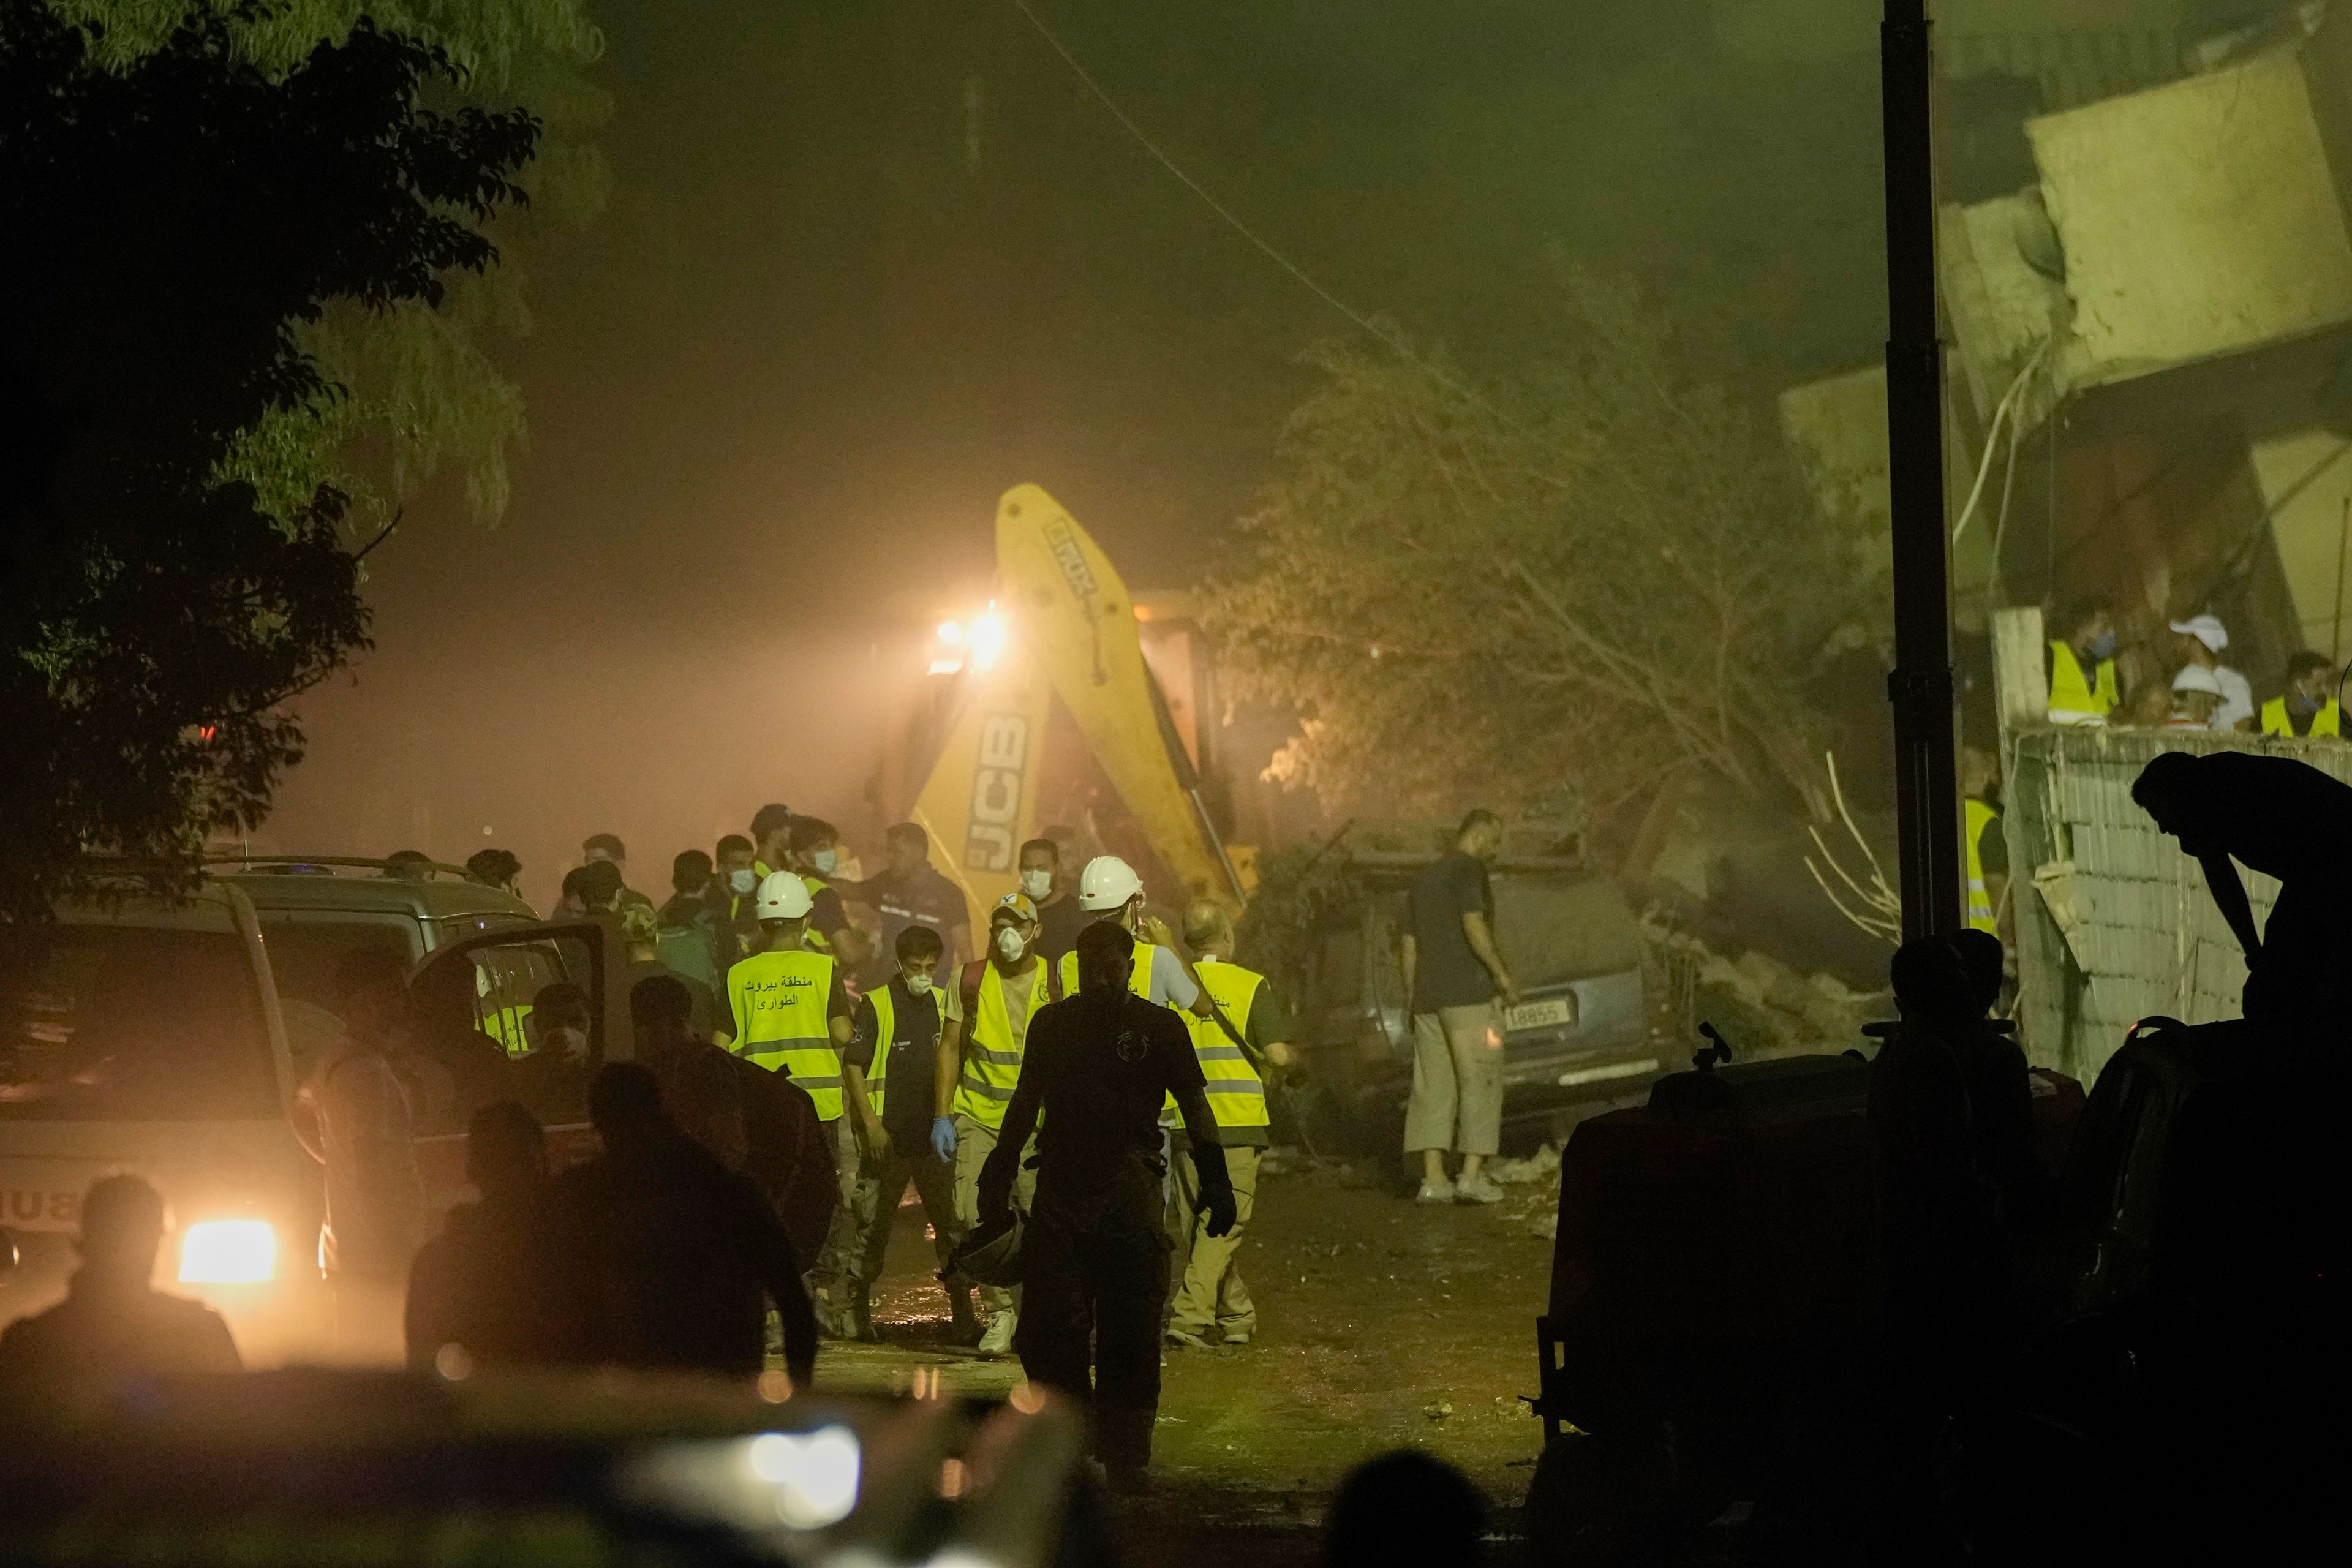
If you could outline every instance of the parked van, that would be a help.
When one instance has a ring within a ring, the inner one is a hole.
[[[171,1226],[158,1282],[222,1309],[252,1364],[324,1356],[329,1351],[318,1248],[322,1198],[320,1169],[297,1142],[289,1118],[295,1093],[316,1058],[341,1034],[333,984],[337,964],[352,948],[379,944],[406,965],[425,1027],[476,1027],[504,1042],[523,1039],[530,996],[549,981],[572,978],[589,993],[595,1053],[616,1060],[629,1055],[627,1008],[613,1005],[623,966],[609,932],[593,922],[543,923],[512,896],[465,882],[454,868],[432,868],[430,880],[389,875],[380,861],[219,863],[187,901],[162,901],[127,882],[121,899],[63,906],[48,925],[0,929],[0,1322],[46,1308],[64,1289],[81,1195],[96,1178],[126,1170],[149,1177],[166,1198]],[[462,1194],[461,1142],[444,1132],[419,1151],[430,1191],[444,1204]]]

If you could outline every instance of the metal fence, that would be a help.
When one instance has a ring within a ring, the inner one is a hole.
[[[2135,1021],[2158,1014],[2195,1024],[2238,1016],[2246,970],[2238,947],[2206,889],[2201,869],[2130,800],[2131,784],[2146,763],[2161,750],[2237,750],[2294,757],[2352,783],[2352,746],[2334,740],[2297,740],[2158,731],[2037,727],[2010,733],[2004,826],[2011,863],[2020,979],[2017,1017],[2031,1059],[2090,1082]],[[2266,918],[2278,884],[2241,868],[2259,922]]]

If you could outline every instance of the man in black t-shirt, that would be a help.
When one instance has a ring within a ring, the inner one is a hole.
[[[912,1182],[928,1218],[940,1267],[943,1268],[964,1228],[956,1218],[954,1163],[937,1158],[929,1141],[936,1108],[935,1066],[938,1045],[946,1022],[961,1017],[957,987],[934,982],[943,945],[935,930],[912,923],[900,931],[896,943],[898,972],[887,984],[866,994],[857,1005],[849,1045],[843,1051],[844,1078],[856,1076],[869,1098],[880,1098],[883,1135],[869,1158],[853,1205],[863,1228],[862,1245],[852,1256],[850,1310],[852,1338],[871,1340],[870,1291],[883,1271],[893,1219],[908,1184]],[[952,1277],[945,1283],[958,1342],[978,1343],[981,1330],[967,1281]],[[877,1055],[883,1067],[878,1082],[875,1072]]]
[[[940,934],[944,951],[939,979],[944,984],[961,963],[973,955],[967,904],[961,890],[929,863],[929,836],[919,824],[902,821],[885,831],[886,870],[863,881],[835,883],[844,899],[873,907],[880,920],[879,947],[861,979],[869,987],[886,984],[893,965],[898,934],[910,924],[927,925]]]
[[[1481,1167],[1498,1150],[1505,1026],[1500,1007],[1517,1001],[1517,992],[1496,945],[1493,897],[1486,867],[1500,851],[1504,835],[1499,816],[1480,808],[1465,816],[1452,850],[1421,871],[1411,890],[1402,957],[1413,1034],[1414,1065],[1405,1127],[1404,1152],[1422,1154],[1424,1173],[1416,1202],[1496,1204],[1504,1195]],[[1462,1155],[1459,1181],[1448,1180],[1444,1160],[1449,1150]]]
[[[1014,1344],[1029,1379],[1093,1409],[1096,1453],[1118,1490],[1144,1488],[1160,1392],[1160,1334],[1170,1283],[1170,1243],[1162,1224],[1160,1110],[1172,1094],[1191,1143],[1210,1236],[1223,1237],[1234,1224],[1234,1200],[1191,1034],[1179,1015],[1129,991],[1134,940],[1112,921],[1089,925],[1076,942],[1081,994],[1040,1008],[1030,1023],[1021,1076],[979,1184],[980,1231],[991,1233],[1009,1222],[1008,1204],[1032,1131],[1037,1130],[1035,1205],[1021,1243],[1023,1303]]]

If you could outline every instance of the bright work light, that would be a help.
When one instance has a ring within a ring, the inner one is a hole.
[[[188,1226],[182,1237],[179,1279],[182,1283],[226,1284],[263,1282],[274,1277],[277,1246],[273,1228],[268,1222],[256,1219],[228,1219],[200,1222]]]
[[[858,1494],[861,1454],[857,1437],[848,1427],[834,1424],[805,1435],[766,1433],[750,1440],[745,1452],[753,1475],[775,1487],[775,1505],[780,1521],[795,1529],[819,1529],[837,1522],[853,1511]]]
[[[991,669],[1003,649],[1007,636],[1005,624],[992,604],[987,612],[973,620],[970,629],[970,641],[974,667],[983,672]]]

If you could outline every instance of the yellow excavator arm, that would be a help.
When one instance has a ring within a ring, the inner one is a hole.
[[[987,909],[1017,884],[1018,845],[1036,833],[1040,773],[1053,697],[1058,697],[1103,773],[1171,875],[1184,887],[1241,899],[1241,889],[1180,747],[1171,745],[1160,701],[1144,661],[1130,594],[1106,555],[1079,524],[1042,488],[1025,483],[1003,494],[996,525],[998,594],[1008,628],[1004,649],[991,670],[968,673],[968,694],[916,806],[916,817],[931,834],[933,864],[962,888],[972,909],[974,933],[984,931]]]

